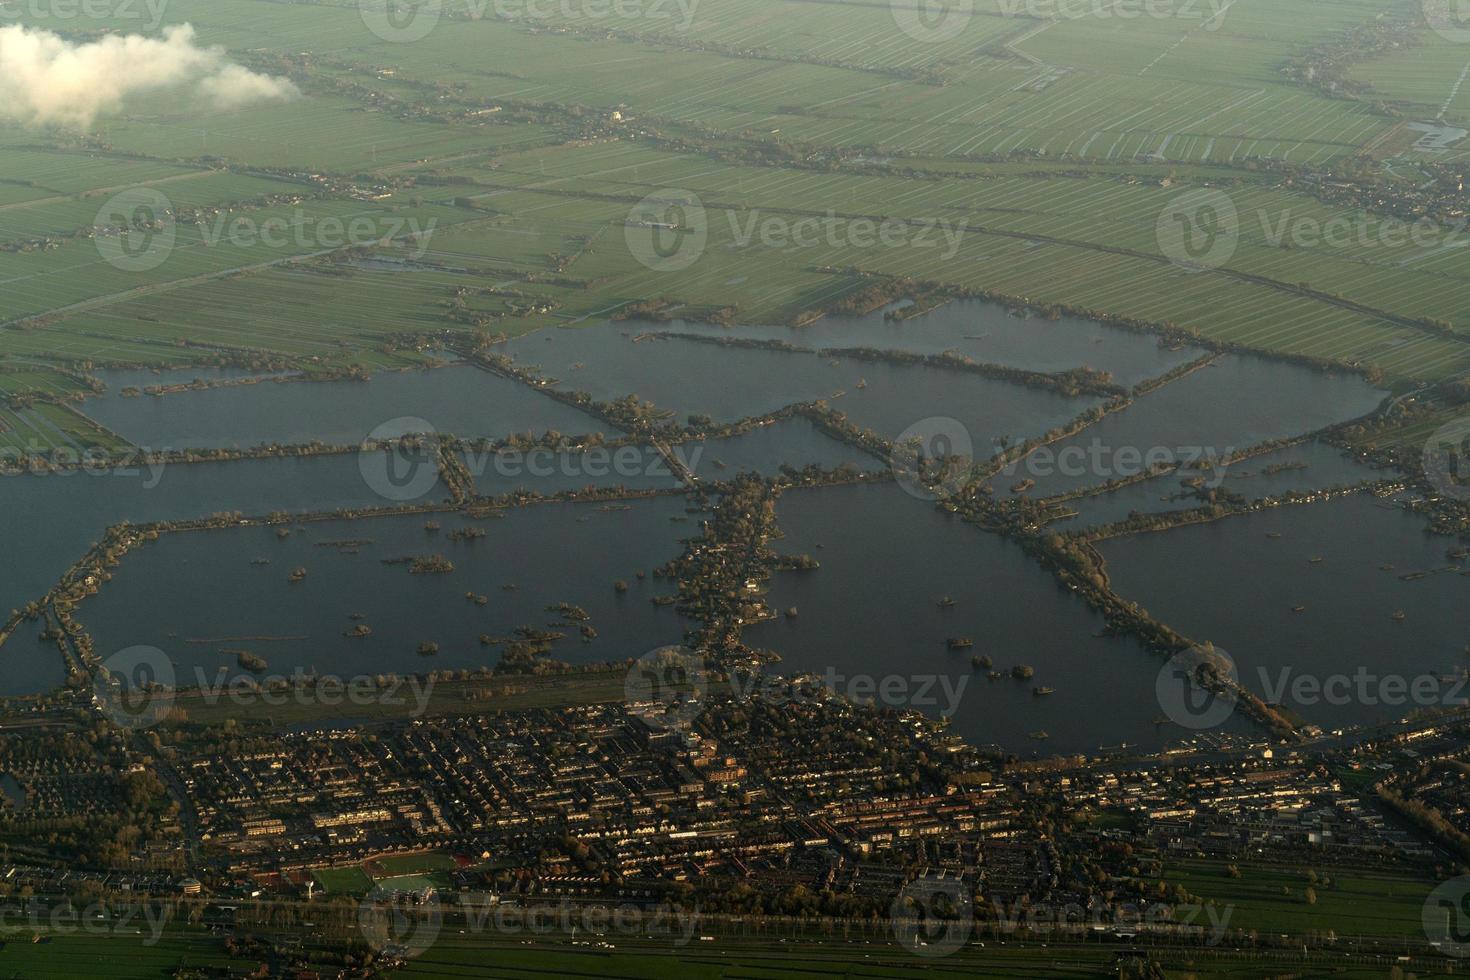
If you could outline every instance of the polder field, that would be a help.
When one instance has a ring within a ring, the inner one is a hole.
[[[251,353],[316,366],[402,367],[418,360],[400,339],[447,330],[503,335],[606,315],[653,299],[740,322],[780,323],[843,301],[882,277],[897,276],[1197,332],[1214,341],[1380,370],[1391,386],[1444,381],[1469,368],[1466,252],[1450,198],[1426,207],[1426,234],[1402,242],[1390,198],[1459,158],[1460,145],[1432,153],[1414,149],[1413,121],[1462,118],[1464,51],[1393,1],[1167,3],[1151,17],[987,0],[966,17],[927,27],[907,4],[774,0],[656,5],[642,16],[602,19],[567,5],[534,16],[514,6],[447,5],[422,38],[385,40],[373,5],[176,0],[160,27],[185,23],[250,69],[291,79],[299,98],[202,114],[147,95],[81,129],[0,126],[0,364],[24,364],[4,393],[59,398],[47,366],[107,363],[175,364]],[[676,270],[646,268],[631,245],[644,199],[678,192],[702,204],[708,238],[697,260]],[[1239,218],[1224,230],[1229,257],[1183,268],[1160,232],[1183,194],[1223,193]],[[119,193],[165,210],[144,246],[159,262],[110,263],[120,230],[108,208]],[[811,245],[768,234],[807,220],[901,222],[912,230],[887,243],[823,231]],[[1327,46],[1345,78],[1371,81],[1334,92],[1285,70]],[[32,419],[30,407],[6,429],[53,430],[84,443],[107,444],[70,417]],[[1367,198],[1324,192],[1338,174],[1375,174],[1384,192]],[[1392,43],[1341,40],[1386,22]],[[88,24],[98,30],[139,30],[120,14]],[[350,250],[330,229],[355,225]],[[267,241],[250,233],[261,227],[287,230]],[[1320,239],[1335,224],[1352,233]]]
[[[586,933],[578,941],[565,936],[464,935],[447,924],[431,946],[385,975],[397,978],[522,977],[700,978],[706,980],[742,977],[769,980],[809,980],[837,975],[888,978],[916,976],[1087,980],[1118,976],[1120,962],[1147,954],[1170,979],[1190,977],[1229,980],[1259,977],[1266,962],[1297,977],[1369,980],[1386,976],[1396,960],[1390,951],[1377,955],[1315,954],[1304,960],[1300,950],[1248,955],[1235,950],[1138,948],[1112,942],[1082,944],[999,941],[973,942],[961,951],[943,958],[912,955],[882,932],[844,945],[839,938],[800,933],[760,938],[692,935],[679,941]],[[0,969],[10,976],[62,979],[87,975],[133,980],[174,975],[174,971],[256,967],[268,957],[228,952],[221,937],[196,930],[169,929],[156,939],[145,925],[136,932],[113,934],[58,934],[43,930],[18,930],[8,935],[0,949]],[[279,932],[289,950],[303,950],[288,928]]]

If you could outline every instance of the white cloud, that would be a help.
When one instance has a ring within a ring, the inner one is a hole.
[[[186,24],[166,29],[161,38],[118,34],[82,44],[72,43],[53,33],[14,25],[0,30],[0,119],[31,125],[56,124],[85,129],[99,116],[117,112],[130,95],[176,91],[202,95],[210,108],[229,109],[263,101],[287,99],[300,94],[289,80],[253,72],[228,60],[223,48],[196,46],[193,27]]]

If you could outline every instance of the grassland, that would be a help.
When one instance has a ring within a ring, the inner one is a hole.
[[[361,896],[372,889],[373,881],[359,865],[339,868],[323,868],[313,869],[311,874],[322,890],[331,895]]]
[[[166,13],[256,68],[289,74],[303,98],[202,119],[186,105],[146,99],[81,135],[0,129],[0,244],[50,239],[48,247],[0,251],[0,324],[0,367],[10,358],[179,364],[220,351],[268,352],[305,365],[395,367],[414,361],[392,338],[455,328],[444,312],[458,291],[509,283],[554,311],[514,316],[504,296],[467,300],[486,332],[511,333],[599,316],[659,296],[754,323],[788,319],[863,288],[861,273],[917,277],[1189,329],[1220,341],[1377,367],[1399,385],[1454,377],[1470,368],[1470,258],[1455,244],[1385,245],[1381,217],[1330,206],[1263,169],[1286,163],[1328,169],[1379,144],[1404,150],[1401,125],[1363,100],[1332,98],[1282,77],[1281,66],[1305,49],[1398,9],[1391,0],[1283,4],[1272,0],[1166,6],[1166,16],[1026,16],[1027,6],[984,0],[957,30],[935,39],[913,30],[905,4],[742,0],[668,16],[594,20],[565,7],[538,21],[455,0],[436,29],[412,45],[388,42],[367,29],[357,5],[177,0]],[[426,250],[427,265],[410,274],[325,259],[309,234],[277,246],[218,235],[219,225],[180,224],[165,262],[141,272],[115,268],[87,233],[109,196],[129,187],[158,191],[174,206],[311,229],[333,220],[433,226],[433,235],[376,247],[390,257]],[[708,212],[710,240],[698,262],[675,273],[640,266],[624,241],[631,207],[671,187],[696,193]],[[1159,242],[1158,222],[1182,191],[1207,184],[1228,193],[1241,218],[1232,254],[1223,267],[1194,275],[1175,266]],[[841,221],[887,218],[963,229],[953,248],[772,245],[743,235],[751,220],[788,223],[828,214]],[[1431,119],[1464,65],[1459,47],[1424,30],[1422,45],[1352,66],[1386,93]],[[304,173],[395,185],[386,195],[308,194],[295,205],[240,208],[240,203],[306,192]],[[1278,230],[1340,221],[1364,231],[1340,246],[1290,247]],[[45,374],[15,372],[0,394],[63,395]],[[12,414],[3,423],[31,438],[46,422]],[[1422,329],[1424,320],[1449,324],[1459,337]],[[86,443],[90,434],[64,425],[64,439]]]
[[[1197,897],[1231,909],[1230,929],[1295,933],[1335,930],[1340,936],[1362,935],[1422,937],[1422,908],[1433,884],[1407,876],[1322,868],[1319,874],[1331,880],[1329,885],[1310,881],[1303,870],[1244,863],[1238,864],[1239,878],[1232,877],[1225,862],[1190,860],[1167,865],[1164,878],[1172,883],[1181,884]],[[1316,903],[1307,902],[1307,888],[1315,893]]]
[[[556,938],[461,936],[446,928],[435,944],[389,976],[433,980],[468,977],[615,978],[619,980],[724,980],[737,977],[764,980],[821,980],[835,976],[967,978],[1058,980],[1117,977],[1117,946],[1016,944],[973,946],[946,958],[917,958],[881,936],[848,946],[814,937],[735,939],[722,936],[678,946],[669,942],[610,936],[611,949],[575,946]],[[146,935],[49,935],[44,942],[30,943],[28,932],[17,933],[0,948],[0,975],[47,980],[91,976],[131,980],[153,980],[185,967],[222,969],[242,962],[228,959],[222,938],[195,931],[168,933],[156,942],[144,942]],[[1257,980],[1264,962],[1226,951],[1158,951],[1153,953],[1171,980]],[[1277,954],[1281,974],[1340,980],[1379,980],[1388,975],[1390,956],[1375,962],[1320,955],[1305,964],[1299,954]]]

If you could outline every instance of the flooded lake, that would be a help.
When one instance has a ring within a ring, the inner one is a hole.
[[[102,474],[74,471],[57,474],[0,477],[0,536],[5,542],[6,560],[0,568],[0,608],[6,613],[42,596],[101,536],[106,527],[125,521],[136,523],[203,518],[215,513],[236,511],[259,515],[270,511],[305,512],[388,505],[365,481],[357,454],[170,465],[156,471],[145,467]],[[34,641],[30,626],[19,629],[3,649],[3,655],[15,657],[0,683],[0,695],[38,692],[61,682],[65,677],[54,649],[45,657],[20,657],[17,652]],[[438,484],[424,493],[423,500],[436,501],[448,496]]]
[[[698,413],[724,423],[767,414],[796,403],[825,399],[856,423],[892,438],[924,419],[940,416],[954,417],[970,429],[977,446],[987,451],[996,437],[1036,435],[1064,422],[1097,403],[1097,399],[1073,398],[959,371],[751,348],[737,348],[660,335],[638,323],[605,323],[592,326],[543,330],[509,342],[503,349],[518,362],[559,380],[564,390],[584,390],[603,402],[634,394],[681,419]]]
[[[1390,478],[1394,473],[1368,467],[1340,449],[1315,441],[1251,458],[1220,470],[1171,474],[1127,486],[1112,492],[1070,501],[1063,506],[1079,515],[1053,525],[1063,529],[1119,522],[1135,512],[1144,514],[1196,508],[1205,505],[1182,481],[1204,477],[1207,488],[1214,486],[1252,501],[1293,492],[1307,492]]]
[[[1057,320],[1013,315],[1000,305],[978,301],[960,301],[905,321],[888,320],[881,311],[861,317],[828,316],[806,326],[741,326],[733,328],[679,321],[647,328],[712,336],[772,339],[817,349],[861,347],[932,354],[955,351],[980,362],[1052,374],[1085,366],[1111,373],[1118,384],[1131,386],[1200,356],[1204,352],[1195,348],[1167,349],[1156,336],[1139,334],[1077,317],[1063,317]]]
[[[767,476],[776,475],[784,465],[799,469],[809,465],[816,465],[829,471],[848,465],[866,471],[886,468],[887,464],[864,452],[824,434],[808,418],[796,417],[755,429],[738,436],[684,446],[688,462],[702,480],[727,480],[742,472],[752,472]]]
[[[1048,496],[1140,473],[1151,458],[1185,460],[1248,448],[1266,441],[1292,437],[1362,416],[1377,407],[1384,394],[1356,377],[1333,376],[1254,356],[1225,355],[1215,363],[1139,398],[1133,404],[1070,438],[1046,447],[1009,470],[995,482],[999,493],[1027,478],[1036,481],[1031,497]]]
[[[480,637],[508,638],[520,626],[564,632],[550,656],[576,663],[621,660],[679,640],[692,623],[651,598],[673,592],[672,583],[652,576],[653,569],[680,555],[682,539],[698,531],[698,515],[688,515],[683,494],[613,505],[545,504],[506,511],[504,518],[476,520],[452,513],[305,523],[283,539],[272,526],[168,534],[128,555],[99,594],[83,604],[78,613],[103,655],[141,643],[163,649],[187,683],[223,668],[232,676],[241,672],[231,651],[246,649],[268,661],[267,674],[288,674],[297,668],[348,677],[385,672],[413,673],[494,665],[502,647],[482,644]],[[453,564],[453,572],[415,574],[400,558],[441,554]],[[596,637],[584,642],[577,624],[560,624],[559,602],[585,609]],[[483,528],[484,538],[455,540],[456,531]],[[436,656],[419,656],[421,643],[438,643]],[[288,580],[298,567],[308,570],[302,581]],[[623,595],[614,590],[618,579],[631,586]],[[345,635],[361,624],[371,635]]]
[[[490,453],[466,452],[465,459],[479,494],[492,496],[531,491],[546,496],[593,487],[638,490],[674,489],[683,485],[664,456],[645,444],[613,447],[597,447],[581,452],[534,451]],[[796,416],[729,438],[690,441],[668,447],[675,459],[705,480],[723,481],[745,471],[775,477],[784,465],[799,469],[814,464],[831,471],[846,464],[867,471],[886,465],[868,454],[824,434],[808,419]]]
[[[1431,678],[1470,666],[1464,651],[1470,635],[1470,578],[1461,573],[1466,563],[1446,556],[1459,545],[1454,538],[1427,535],[1423,519],[1367,494],[1323,503],[1275,510],[1162,533],[1141,534],[1100,543],[1116,590],[1198,642],[1211,641],[1234,657],[1244,684],[1264,696],[1285,677],[1326,678],[1365,669],[1377,677]],[[1367,700],[1354,694],[1343,703],[1283,698],[1308,721],[1327,727],[1392,720],[1407,714],[1413,706],[1382,697]]]
[[[265,444],[307,444],[354,445],[375,432],[380,439],[423,430],[425,421],[437,432],[462,436],[499,438],[521,433],[541,434],[553,429],[572,436],[607,430],[606,424],[514,381],[463,364],[444,368],[379,373],[368,381],[273,381],[151,396],[124,397],[121,388],[139,382],[138,373],[98,372],[109,384],[108,393],[83,403],[83,412],[135,444],[154,449],[206,448],[248,448]],[[194,374],[182,371],[185,381]]]
[[[909,496],[892,484],[787,491],[778,504],[779,524],[788,536],[774,545],[783,553],[812,555],[822,564],[818,570],[780,573],[772,582],[770,603],[779,613],[796,606],[799,615],[762,624],[746,633],[747,642],[782,654],[781,672],[832,672],[840,691],[862,678],[885,679],[908,696],[895,699],[938,716],[949,705],[941,678],[956,692],[953,730],[976,743],[995,743],[1019,754],[1092,753],[1122,743],[1153,748],[1182,739],[1187,733],[1169,724],[1156,725],[1155,678],[1162,664],[1129,638],[1098,638],[1103,620],[1009,542],[969,526]],[[989,656],[1004,678],[992,681],[971,663],[972,656]],[[1036,672],[1030,680],[1012,679],[1010,669],[1029,664]],[[972,649],[950,651],[947,639],[973,638]],[[1055,694],[1037,696],[1037,686],[1055,688]],[[1050,736],[1042,742],[1029,736],[1042,730]],[[955,601],[948,609],[939,605],[946,595]]]

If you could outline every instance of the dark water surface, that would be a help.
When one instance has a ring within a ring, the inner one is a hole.
[[[894,706],[917,707],[937,716],[953,705],[953,730],[977,743],[996,743],[1019,754],[1090,753],[1125,742],[1155,749],[1189,734],[1169,724],[1156,725],[1155,679],[1162,664],[1131,639],[1099,638],[1103,620],[1009,542],[980,531],[910,497],[894,484],[788,491],[778,505],[780,525],[787,535],[777,550],[817,557],[821,569],[777,575],[770,600],[778,612],[795,605],[799,616],[767,622],[747,632],[747,642],[779,651],[782,671],[832,673],[840,692],[854,683],[889,684],[907,693]],[[1007,677],[993,681],[971,664],[974,655],[988,655]],[[974,649],[951,652],[945,643],[949,637],[972,637]],[[1012,680],[1008,671],[1019,664],[1035,667],[1032,680]],[[1054,695],[1036,696],[1036,686],[1054,687]],[[945,595],[955,600],[953,608],[939,608]],[[1029,736],[1043,730],[1051,736],[1043,741]]]
[[[496,664],[500,647],[481,645],[480,636],[505,637],[521,626],[565,632],[552,656],[576,663],[624,659],[679,640],[691,624],[670,607],[653,605],[651,597],[672,592],[672,584],[650,573],[681,553],[680,540],[698,532],[698,515],[687,515],[684,495],[674,495],[619,504],[546,504],[508,510],[501,519],[474,520],[454,513],[308,523],[280,539],[275,528],[261,527],[168,534],[128,555],[99,594],[85,602],[78,613],[103,654],[142,644],[164,649],[184,679],[193,680],[198,670],[240,672],[229,650],[247,649],[267,660],[270,674],[312,670],[348,677],[385,672],[410,673]],[[584,643],[576,626],[552,627],[560,616],[546,607],[565,602],[585,609],[598,636]],[[386,564],[384,560],[442,553],[455,567],[445,574],[414,574],[406,564]],[[452,532],[468,527],[484,528],[484,538],[454,541]],[[373,631],[368,637],[349,637],[343,634],[361,622]],[[417,650],[426,641],[440,644],[437,656],[420,656]],[[631,585],[627,594],[616,594],[613,583],[621,578]],[[288,581],[296,568],[308,570],[303,581]],[[467,592],[487,597],[483,606],[467,598]]]
[[[1423,519],[1367,494],[1323,503],[1285,508],[1202,525],[1105,541],[1100,545],[1117,589],[1196,641],[1212,641],[1235,658],[1243,682],[1265,697],[1272,685],[1301,676],[1320,679],[1367,670],[1375,677],[1434,678],[1470,667],[1464,652],[1470,637],[1470,578],[1461,573],[1466,563],[1446,556],[1459,545],[1454,538],[1427,535]],[[1379,683],[1373,679],[1369,698],[1353,693],[1341,703],[1284,698],[1307,720],[1326,727],[1397,720],[1414,707],[1374,695]],[[1406,581],[1402,577],[1433,571],[1427,577]]]

